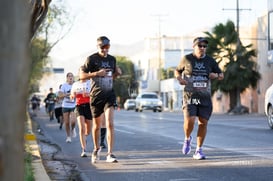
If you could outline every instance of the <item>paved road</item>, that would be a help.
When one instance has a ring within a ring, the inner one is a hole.
[[[192,159],[193,150],[190,155],[182,155],[181,150],[183,135],[182,129],[183,121],[182,114],[169,112],[155,113],[148,111],[137,113],[133,111],[116,111],[115,128],[116,141],[114,152],[120,162],[114,164],[105,162],[106,150],[103,151],[101,160],[96,164],[91,165],[90,158],[92,147],[90,135],[88,142],[90,152],[88,158],[80,158],[81,151],[79,142],[79,138],[73,139],[71,144],[65,143],[65,134],[64,130],[59,130],[57,121],[50,122],[47,116],[41,110],[39,116],[34,119],[38,127],[41,134],[39,135],[41,150],[44,154],[45,160],[53,160],[54,168],[49,169],[52,180],[64,180],[63,173],[70,176],[70,180],[113,181],[198,181],[208,180],[210,181],[227,180],[244,180],[248,181],[253,180],[271,180],[273,177],[273,131],[268,128],[265,115],[243,115],[239,116],[231,115],[213,115],[210,121],[207,138],[203,149],[208,159],[199,161]],[[196,131],[192,136],[196,139]],[[60,166],[59,161],[66,164]],[[47,154],[53,151],[55,155]],[[195,141],[193,141],[193,149],[194,151]]]

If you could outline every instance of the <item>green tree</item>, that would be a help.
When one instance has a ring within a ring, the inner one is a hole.
[[[163,80],[167,79],[167,70],[163,68],[161,68],[159,69],[160,73],[160,79]]]
[[[174,72],[175,68],[174,67],[170,67],[166,69],[161,68],[160,71],[161,69],[161,80],[169,79],[170,78],[174,78]]]
[[[68,18],[68,13],[65,7],[61,4],[53,4],[53,3],[49,6],[47,15],[35,34],[32,40],[31,45],[31,69],[29,83],[29,93],[35,92],[39,91],[39,82],[43,76],[44,73],[50,73],[50,68],[52,67],[47,67],[50,62],[50,60],[48,56],[50,52],[70,31],[73,24],[71,20]]]
[[[55,46],[69,33],[73,25],[73,19],[67,18],[70,17],[68,12],[66,8],[63,4],[64,3],[57,3],[56,1],[56,4],[52,3],[49,7],[47,15],[43,22],[38,29],[36,33],[34,38],[44,39],[44,56],[48,56],[49,53],[52,49]]]
[[[175,67],[170,67],[168,68],[167,68],[166,73],[168,80],[170,78],[174,78],[174,73]]]
[[[44,49],[45,43],[46,43],[44,39],[35,38],[31,43],[31,67],[29,83],[29,93],[36,92],[40,91],[39,90],[39,82],[41,79],[44,73],[43,68],[44,70],[44,66],[46,63],[46,58],[44,55]]]
[[[118,102],[123,105],[123,104],[127,98],[130,98],[137,89],[137,86],[135,78],[134,65],[132,62],[133,61],[128,60],[127,57],[121,56],[116,56],[117,62],[117,66],[119,66],[120,67],[122,71],[122,75],[115,79],[114,83],[114,87],[116,94],[116,95],[119,99]]]
[[[261,77],[260,73],[257,70],[257,65],[254,59],[256,56],[256,51],[252,48],[252,44],[244,46],[240,40],[236,31],[234,23],[228,20],[226,24],[220,23],[213,28],[212,33],[206,31],[205,33],[209,42],[207,53],[216,59],[218,63],[222,66],[225,78],[221,81],[212,81],[212,91],[214,92],[218,89],[225,93],[228,93],[230,98],[230,107],[229,111],[236,113],[240,113],[243,108],[241,104],[240,93],[244,92],[248,87],[256,88],[258,81]]]

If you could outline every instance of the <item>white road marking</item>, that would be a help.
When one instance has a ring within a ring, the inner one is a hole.
[[[120,132],[134,135],[136,133],[132,132],[118,129],[115,128],[115,132],[116,131]]]

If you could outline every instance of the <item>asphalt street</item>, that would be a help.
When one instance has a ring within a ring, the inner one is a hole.
[[[209,124],[207,137],[203,149],[207,157],[207,160],[193,160],[192,155],[195,148],[195,144],[197,125],[192,135],[193,137],[192,152],[188,155],[182,155],[181,150],[184,137],[183,132],[183,115],[179,112],[166,112],[156,113],[149,111],[138,112],[121,110],[115,112],[115,142],[114,153],[118,159],[119,163],[105,163],[106,149],[101,152],[101,160],[95,164],[91,164],[90,158],[93,147],[90,135],[88,138],[88,157],[84,158],[80,157],[81,151],[79,137],[73,138],[71,144],[65,142],[65,129],[59,130],[59,126],[56,120],[50,121],[42,108],[37,117],[34,117],[33,121],[35,125],[38,142],[45,165],[51,180],[59,180],[122,181],[201,181],[207,180],[212,181],[249,180],[263,180],[267,181],[273,179],[273,130],[269,129],[264,115],[251,114],[245,115],[230,115],[224,114],[212,116]]]

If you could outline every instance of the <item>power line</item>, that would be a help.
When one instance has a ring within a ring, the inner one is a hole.
[[[239,43],[239,28],[240,14],[239,15],[240,11],[242,11],[246,10],[250,11],[252,10],[248,8],[246,9],[239,8],[239,0],[236,0],[236,9],[232,9],[228,8],[228,9],[223,8],[223,10],[235,10],[236,12],[236,23],[237,21],[236,25],[238,36],[238,42],[236,43]]]

